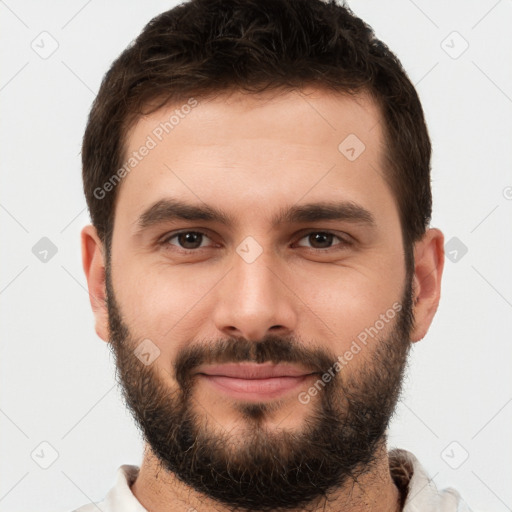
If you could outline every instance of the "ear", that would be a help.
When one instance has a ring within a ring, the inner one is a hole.
[[[411,336],[411,341],[416,342],[422,339],[426,334],[431,324],[438,307],[440,297],[442,273],[444,266],[444,235],[439,229],[431,228],[427,230],[422,239],[415,243],[414,249],[415,267],[413,282],[414,312],[415,318],[414,326]]]
[[[82,262],[84,271],[87,279],[91,306],[95,317],[95,331],[100,338],[107,342],[109,341],[108,317],[108,310],[106,300],[105,269],[105,262],[104,258],[103,245],[94,226],[88,225],[82,229],[81,234]]]

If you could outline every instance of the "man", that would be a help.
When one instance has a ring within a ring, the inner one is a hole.
[[[90,115],[83,143],[83,180],[92,223],[82,230],[83,261],[99,336],[111,344],[125,399],[147,442],[142,466],[121,465],[115,486],[102,503],[85,505],[80,511],[296,511],[456,511],[461,503],[456,490],[437,491],[414,455],[403,450],[388,451],[385,432],[396,405],[411,343],[424,338],[438,306],[444,258],[442,232],[429,226],[431,214],[430,165],[431,146],[418,96],[397,59],[347,7],[318,0],[192,0],[156,17],[114,63],[104,79]]]

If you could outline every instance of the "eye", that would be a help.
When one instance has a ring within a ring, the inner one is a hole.
[[[205,237],[209,238],[206,233],[199,231],[183,231],[181,232],[175,233],[163,239],[161,242],[162,245],[176,245],[180,248],[186,251],[199,249],[205,247],[202,243]],[[177,243],[175,244],[170,241],[176,239]]]
[[[337,248],[342,249],[344,246],[351,245],[351,241],[346,237],[344,238],[333,233],[326,231],[310,231],[303,236],[300,240],[307,239],[312,245],[311,249],[316,250],[321,250],[326,249]],[[332,244],[335,238],[341,242],[336,244],[333,246]],[[298,244],[300,246],[304,247],[304,245]]]
[[[202,231],[190,230],[185,230],[175,233],[173,233],[165,237],[160,243],[164,248],[175,247],[183,252],[198,252],[198,250],[209,247],[206,241],[211,239],[208,234]],[[295,244],[300,247],[305,247],[315,251],[327,252],[330,249],[336,250],[345,248],[345,247],[353,244],[348,236],[344,237],[328,231],[309,231],[302,236],[299,240],[307,240],[310,245],[305,245],[301,243]]]

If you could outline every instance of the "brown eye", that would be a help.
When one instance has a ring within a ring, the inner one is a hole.
[[[162,243],[165,245],[176,245],[180,248],[187,250],[191,250],[198,249],[204,247],[202,243],[204,238],[208,238],[206,234],[201,232],[195,231],[184,231],[182,232],[176,233],[166,238]],[[172,243],[170,240],[177,239],[177,243]]]
[[[299,246],[306,247],[319,250],[326,249],[337,248],[337,247],[341,248],[350,243],[350,242],[333,233],[324,231],[313,231],[305,234],[301,239],[302,240],[306,239],[310,245],[305,245],[299,244]],[[338,243],[334,243],[337,239]]]
[[[326,245],[330,247],[333,241],[334,235],[328,233],[318,232],[320,233],[315,233],[308,235],[308,241],[312,244],[314,248],[326,248]]]

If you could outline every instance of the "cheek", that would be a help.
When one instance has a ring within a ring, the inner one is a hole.
[[[336,354],[342,353],[351,345],[352,341],[377,324],[380,336],[384,335],[395,314],[395,308],[401,297],[401,277],[390,272],[385,273],[378,269],[358,268],[354,266],[349,268],[332,267],[324,272],[320,272],[311,279],[311,273],[295,273],[290,287],[303,302],[303,316],[301,324],[302,331],[315,340],[326,345]],[[384,325],[381,314],[385,316]]]
[[[134,258],[129,264],[119,265],[118,274],[124,277],[115,284],[116,295],[122,306],[123,313],[133,335],[138,339],[150,339],[169,360],[182,347],[194,339],[196,333],[207,319],[208,315],[204,310],[208,295],[220,278],[213,272],[195,272],[188,268],[172,268],[167,265],[148,266],[141,263],[137,265]]]

